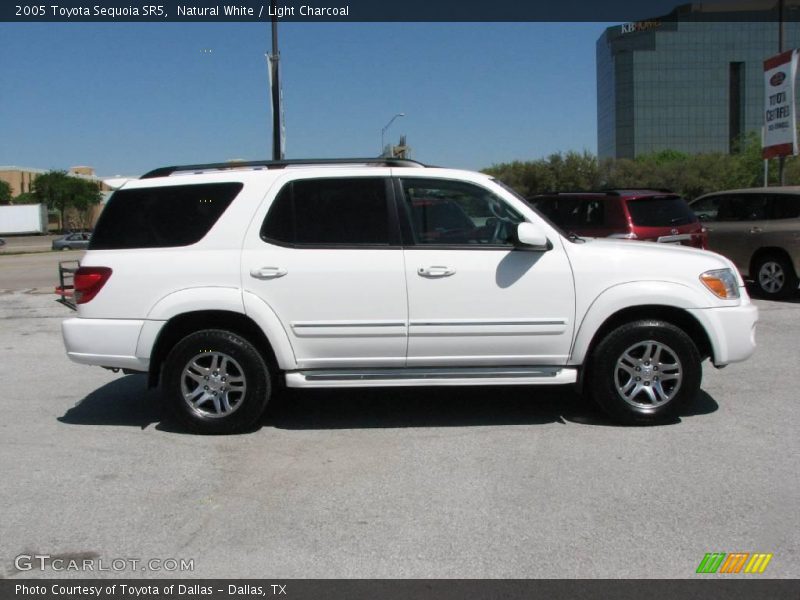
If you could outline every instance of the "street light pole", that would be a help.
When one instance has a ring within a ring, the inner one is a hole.
[[[406,117],[405,113],[400,112],[394,115],[388,123],[382,128],[381,133],[381,147],[379,156],[384,157],[385,151],[384,135],[385,133],[394,121],[396,119],[399,117]]]

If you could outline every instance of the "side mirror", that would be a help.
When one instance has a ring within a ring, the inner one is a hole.
[[[518,223],[516,233],[517,245],[529,250],[548,251],[551,247],[545,234],[534,224],[526,222]]]

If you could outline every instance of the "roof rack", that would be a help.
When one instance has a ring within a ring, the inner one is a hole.
[[[673,194],[677,195],[673,190],[665,188],[643,187],[637,188],[611,188],[603,190],[609,192],[620,193],[643,192],[657,192],[667,194]]]
[[[390,167],[426,167],[422,163],[410,159],[396,158],[384,158],[378,157],[374,158],[317,159],[296,159],[274,160],[242,161],[233,161],[216,163],[181,165],[162,167],[152,170],[142,175],[139,179],[144,179],[168,176],[176,172],[237,169],[242,168],[257,168],[278,169],[298,165],[337,165],[360,164],[380,165]]]
[[[538,193],[530,197],[541,196],[566,195],[588,194],[609,195],[619,195],[618,190],[606,189],[600,190],[570,190],[550,191]]]

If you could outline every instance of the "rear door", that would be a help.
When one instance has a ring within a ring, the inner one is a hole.
[[[374,366],[402,366],[405,362],[407,339],[407,300],[402,251],[387,169],[375,168],[367,177],[361,169],[352,174],[310,179],[288,178],[271,193],[276,198],[259,212],[246,237],[242,263],[243,291],[259,296],[275,312],[289,336],[299,368]]]

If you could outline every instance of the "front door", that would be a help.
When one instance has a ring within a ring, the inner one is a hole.
[[[571,270],[560,240],[554,240],[553,248],[545,252],[515,249],[510,239],[518,223],[524,220],[521,214],[494,191],[477,184],[435,178],[405,177],[400,180],[400,206],[410,227],[412,239],[405,248],[405,267],[409,306],[408,366],[458,365],[463,366],[562,365],[567,361],[574,324],[574,292]]]

